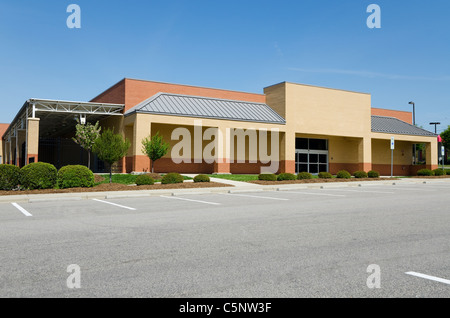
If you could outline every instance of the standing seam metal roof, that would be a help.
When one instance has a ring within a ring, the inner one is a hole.
[[[241,101],[183,95],[163,93],[159,93],[142,102],[125,112],[125,116],[136,112],[141,113],[146,113],[181,116],[231,120],[281,124],[285,124],[286,120],[282,117],[266,104],[260,103]]]
[[[371,117],[372,128],[372,132],[388,133],[397,134],[407,135],[426,136],[437,136],[436,134],[405,122],[393,117],[375,116]]]

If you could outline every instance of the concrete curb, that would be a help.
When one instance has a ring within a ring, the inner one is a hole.
[[[436,184],[450,184],[450,179],[417,179],[411,178],[409,179],[400,179],[389,181],[372,181],[350,182],[317,183],[274,185],[254,185],[249,184],[241,187],[237,186],[233,188],[227,187],[202,188],[180,189],[141,190],[137,190],[110,192],[87,192],[25,195],[14,195],[0,196],[0,203],[13,203],[11,202],[24,203],[53,202],[60,201],[75,201],[95,199],[110,199],[133,198],[161,196],[172,196],[193,195],[235,193],[251,193],[267,191],[286,191],[312,189],[321,189],[351,187],[355,188],[379,185],[391,185]]]

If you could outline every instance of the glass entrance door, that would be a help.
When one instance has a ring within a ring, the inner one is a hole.
[[[296,173],[303,172],[308,172],[312,174],[317,174],[320,172],[328,172],[328,151],[306,150],[296,150]]]
[[[329,163],[328,156],[328,140],[311,139],[297,138],[296,163],[296,173],[303,172],[308,172],[312,174],[317,174],[320,172],[329,172],[328,163]],[[299,148],[307,148],[305,149],[297,149]]]

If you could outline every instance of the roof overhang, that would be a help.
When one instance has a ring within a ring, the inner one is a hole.
[[[284,125],[286,124],[286,120],[266,104],[260,103],[236,100],[222,99],[208,97],[187,95],[164,93],[159,93],[127,110],[124,114],[126,117],[135,113],[142,113],[158,115],[211,119],[237,121]]]
[[[112,116],[123,116],[123,112],[125,105],[121,104],[115,104],[71,101],[39,99],[29,99],[24,104],[2,137],[7,140],[15,136],[19,130],[26,130],[27,119],[32,118],[40,118],[40,136],[47,137],[64,134],[75,128],[76,120],[81,115],[86,115],[87,122],[94,122]]]
[[[373,133],[385,133],[403,135],[417,136],[426,137],[437,137],[438,135],[426,130],[398,119],[399,118],[385,116],[371,115],[371,129]]]

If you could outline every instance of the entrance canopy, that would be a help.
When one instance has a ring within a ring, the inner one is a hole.
[[[123,116],[123,112],[125,105],[98,103],[55,100],[33,99],[29,99],[24,104],[6,131],[2,136],[5,142],[3,146],[3,151],[6,162],[19,166],[23,166],[29,163],[37,161],[39,154],[40,140],[46,140],[58,138],[69,138],[74,135],[77,119],[84,118],[88,122],[94,123],[110,116]],[[46,155],[51,156],[48,152]]]
[[[76,119],[86,115],[88,122],[95,122],[110,116],[121,116],[125,105],[97,103],[38,99],[29,99],[24,104],[3,136],[7,141],[16,136],[18,130],[27,130],[27,120],[31,118],[40,118],[39,129],[39,136],[50,138],[63,135],[73,130],[76,123]]]

